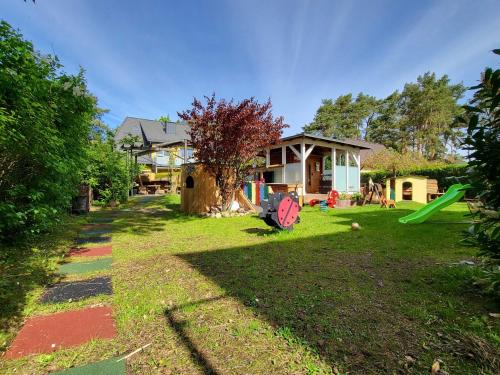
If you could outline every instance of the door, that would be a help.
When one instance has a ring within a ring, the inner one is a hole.
[[[307,178],[307,182],[306,193],[319,193],[320,191],[321,176],[322,166],[322,157],[318,156],[310,155],[306,162]]]

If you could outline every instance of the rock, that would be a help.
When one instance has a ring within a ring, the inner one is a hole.
[[[415,360],[412,356],[406,355],[405,358],[406,362],[413,363],[415,362]]]
[[[463,260],[458,263],[461,265],[474,265],[476,264],[472,261],[468,260]]]
[[[220,212],[216,212],[214,217],[220,219],[222,216]]]

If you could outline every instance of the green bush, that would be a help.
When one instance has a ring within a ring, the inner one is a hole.
[[[464,107],[467,115],[461,120],[467,127],[467,135],[463,143],[470,153],[471,177],[472,187],[478,192],[482,206],[475,215],[475,223],[471,226],[466,234],[466,243],[478,247],[480,256],[484,258],[483,275],[476,283],[482,286],[486,292],[490,293],[500,300],[500,151],[500,69],[487,68],[481,75],[481,83],[474,88],[475,92],[468,105]],[[500,56],[500,48],[493,52]]]
[[[44,230],[58,220],[63,212],[68,210],[82,177],[82,172],[87,162],[88,137],[95,112],[96,99],[88,92],[83,71],[76,75],[69,75],[64,73],[58,59],[52,56],[43,56],[33,48],[32,43],[25,41],[20,33],[12,29],[8,23],[1,21],[0,26],[0,242],[15,239]]]
[[[93,188],[95,201],[98,205],[106,205],[112,201],[121,202],[127,200],[129,191],[133,179],[139,172],[140,166],[127,160],[127,154],[118,150],[114,142],[112,132],[105,125],[101,124],[101,128],[99,132],[93,132],[92,137],[88,151],[88,165],[84,172],[84,181]]]
[[[437,179],[439,188],[445,190],[457,181],[453,177],[466,177],[469,166],[466,164],[450,164],[452,165],[402,170],[397,172],[396,175],[399,176],[414,175],[421,176],[425,176],[431,179]],[[370,177],[371,177],[374,182],[379,183],[385,183],[387,178],[393,177],[393,173],[388,171],[370,171],[370,172],[361,172],[361,182],[367,183]]]

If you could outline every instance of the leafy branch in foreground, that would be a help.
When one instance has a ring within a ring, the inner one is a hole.
[[[475,215],[476,223],[470,227],[467,235],[466,242],[479,248],[479,254],[485,257],[484,279],[478,281],[485,286],[486,290],[500,297],[500,151],[500,69],[487,68],[482,74],[480,83],[471,89],[476,90],[472,99],[468,105],[464,106],[467,115],[463,122],[467,122],[467,136],[464,141],[465,148],[470,151],[470,164],[473,168],[471,176],[473,188],[479,193],[480,206]],[[500,50],[494,50],[493,52],[500,56]]]

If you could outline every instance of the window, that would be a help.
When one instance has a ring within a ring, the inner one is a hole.
[[[270,149],[270,165],[275,165],[282,164],[282,149],[280,148]]]
[[[344,151],[341,151],[337,150],[336,157],[336,165],[339,166],[345,166],[346,164],[345,156],[346,156]]]
[[[300,161],[300,160],[290,147],[287,147],[286,150],[286,161],[288,164],[295,163],[299,163]],[[294,146],[295,149],[300,152],[300,144]]]
[[[193,187],[194,189],[194,180],[192,176],[188,176],[186,179],[185,184],[186,184],[186,188],[192,189]]]
[[[263,172],[263,177],[265,182],[268,183],[273,183],[274,181],[274,172],[272,171],[265,171],[267,172]]]
[[[193,158],[193,154],[194,152],[192,148],[187,148],[187,158],[188,160]],[[183,146],[179,151],[179,153],[178,153],[180,158],[184,159],[186,154],[186,151]]]

